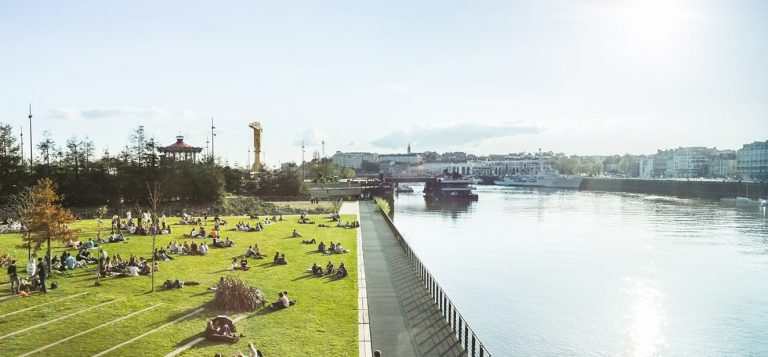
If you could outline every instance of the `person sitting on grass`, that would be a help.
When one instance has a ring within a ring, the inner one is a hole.
[[[186,255],[192,254],[191,251],[191,246],[186,242],[184,242],[184,243],[181,250],[181,254],[188,254]]]
[[[248,265],[248,260],[246,259],[242,259],[240,262],[240,270],[245,271],[249,270],[250,268]]]
[[[340,264],[337,270],[336,275],[337,278],[343,278],[348,276],[348,272],[344,264],[345,263],[340,263]]]
[[[225,242],[223,242],[225,247],[229,248],[230,247],[234,247],[234,242],[229,239],[231,238],[227,237]]]
[[[193,241],[194,242],[190,245],[190,249],[189,254],[192,255],[197,255],[198,253],[198,248],[197,244]]]
[[[276,253],[275,261],[274,261],[275,263],[280,265],[284,265],[288,264],[285,257],[285,253],[283,253],[279,256],[278,257]]]
[[[255,249],[251,246],[249,246],[244,257],[247,258],[252,257],[256,259],[263,259],[263,256],[261,256],[257,249],[258,249],[258,245],[256,249]]]
[[[130,265],[125,268],[124,273],[125,276],[134,277],[138,277],[140,272],[140,269],[136,266],[135,266]]]
[[[333,253],[335,250],[336,244],[335,244],[331,241],[329,245],[329,247],[328,251],[331,253]]]
[[[327,265],[326,266],[326,275],[329,275],[333,273],[334,271],[334,266],[330,260],[329,260]]]
[[[270,308],[274,310],[278,310],[283,309],[295,304],[297,302],[293,301],[290,301],[287,296],[287,292],[281,292],[280,291],[278,300],[271,304]]]
[[[293,238],[303,237],[302,236],[301,234],[297,232],[298,231],[294,229],[292,235]]]
[[[339,243],[335,246],[334,253],[339,254],[348,253],[349,251],[350,250],[346,249],[343,248],[341,243]]]
[[[196,229],[192,228],[192,229],[189,234],[188,237],[193,238],[197,237],[198,235]]]
[[[310,272],[311,274],[321,276],[323,275],[323,271],[321,267],[320,267],[315,263],[313,263],[312,267],[306,270],[306,272]]]
[[[219,326],[212,320],[208,322],[206,328],[203,334],[206,339],[212,341],[224,342],[235,343],[239,341],[239,337],[232,334],[228,327],[227,328],[223,328]]]
[[[208,243],[202,242],[200,246],[198,248],[198,253],[201,255],[205,255],[209,252],[209,248],[207,244]]]
[[[326,252],[325,251],[326,246],[324,242],[321,241],[318,247],[317,251],[322,253]]]
[[[314,238],[310,240],[302,240],[302,244],[315,244],[316,242],[316,241]]]

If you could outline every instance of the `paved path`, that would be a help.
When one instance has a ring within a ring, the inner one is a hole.
[[[417,277],[416,272],[385,221],[376,210],[376,205],[371,201],[361,201],[359,205],[361,222],[367,291],[367,300],[370,324],[372,346],[374,350],[381,350],[383,356],[465,356],[466,354],[438,309]]]

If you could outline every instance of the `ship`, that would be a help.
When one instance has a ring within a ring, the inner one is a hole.
[[[577,189],[580,187],[582,180],[581,176],[563,175],[554,170],[543,170],[534,175],[508,175],[500,179],[493,182],[497,185],[502,186],[551,188],[558,188]]]
[[[428,201],[478,201],[478,195],[473,193],[472,190],[471,181],[463,179],[449,178],[433,178],[426,181],[424,192],[424,198]]]

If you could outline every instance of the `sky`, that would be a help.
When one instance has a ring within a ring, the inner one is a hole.
[[[301,160],[301,141],[305,141],[307,158],[325,142],[325,154],[344,151],[404,152],[409,142],[415,151],[464,151],[480,154],[544,150],[574,154],[650,154],[660,149],[694,145],[736,150],[746,143],[768,140],[768,1],[607,0],[603,1],[288,1],[273,2],[241,1],[46,1],[0,2],[0,121],[24,129],[28,141],[27,104],[33,107],[33,137],[36,144],[47,130],[60,145],[72,136],[92,138],[100,151],[120,152],[132,130],[141,125],[164,145],[172,144],[180,133],[189,144],[205,147],[212,116],[216,125],[215,153],[225,161],[244,165],[253,139],[248,124],[257,120],[264,128],[262,156],[269,165]]]

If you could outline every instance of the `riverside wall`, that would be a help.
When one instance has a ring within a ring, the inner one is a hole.
[[[703,181],[692,179],[688,181],[684,180],[660,180],[599,178],[584,178],[579,189],[593,191],[626,192],[692,198],[718,199],[723,198],[747,197],[754,199],[765,197],[768,183],[753,182],[713,181]]]

